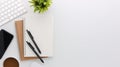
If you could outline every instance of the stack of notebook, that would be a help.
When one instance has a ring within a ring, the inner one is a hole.
[[[33,42],[27,37],[29,37],[27,33],[26,35],[26,31],[27,29],[30,30],[33,35],[36,42],[42,53],[40,56],[43,58],[52,57],[53,55],[53,19],[48,17],[47,19],[49,20],[42,19],[41,21],[43,22],[31,22],[23,20],[20,20],[16,21],[15,26],[16,26],[16,30],[18,41],[18,46],[19,44],[18,48],[19,46],[20,58],[21,60],[25,60],[36,59],[37,57],[35,54],[30,48],[27,44],[26,41],[28,41]]]
[[[35,59],[35,57],[24,57],[24,42],[23,37],[24,39],[23,34],[23,20],[19,20],[21,21],[16,21],[15,26],[16,24],[16,29],[18,41],[19,52],[20,54],[20,59],[23,60]]]

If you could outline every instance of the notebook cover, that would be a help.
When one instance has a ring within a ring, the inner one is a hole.
[[[20,59],[23,60],[27,60],[36,59],[36,57],[24,57],[24,51],[23,38],[23,20],[18,20],[20,21],[15,21],[16,30],[18,42],[18,44],[20,55]],[[42,57],[45,58],[47,57]]]
[[[38,14],[34,13],[31,13],[29,16],[29,12],[26,17],[28,18],[23,21],[25,21],[23,25],[24,25],[24,45],[25,43],[24,48],[24,53],[25,51],[24,56],[27,57],[34,57],[36,56],[29,47],[26,42],[27,41],[29,41],[32,45],[33,43],[30,38],[27,32],[25,31],[28,30],[29,30],[33,36],[35,41],[40,49],[42,53],[41,52],[41,56],[44,56],[53,57],[53,53],[54,39],[54,24],[53,19],[54,19],[52,15],[47,15],[49,14],[43,15]]]

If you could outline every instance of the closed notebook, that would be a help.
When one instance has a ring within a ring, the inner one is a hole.
[[[18,43],[19,51],[20,59],[23,60],[27,60],[36,59],[36,57],[24,57],[24,44],[23,41],[24,41],[23,37],[24,39],[23,34],[23,20],[17,20],[19,21],[15,21],[16,30]],[[45,56],[44,57],[45,59]]]
[[[26,17],[27,15],[27,19],[25,19],[24,26],[24,38],[25,36],[24,41],[24,53],[25,51],[24,56],[27,57],[36,57],[35,53],[32,51],[26,42],[27,41],[29,41],[34,47],[34,45],[29,36],[27,32],[25,31],[28,30],[29,30],[33,36],[35,41],[36,41],[36,42],[42,53],[40,56],[44,57],[45,56],[52,57],[53,55],[53,30],[54,26],[53,28],[54,24],[53,21],[53,17],[49,15],[43,15],[45,14],[42,15],[33,13],[32,15],[31,13],[30,17],[27,13]],[[38,18],[35,17],[36,15],[37,17]]]

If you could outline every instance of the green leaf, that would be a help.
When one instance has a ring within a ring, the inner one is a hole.
[[[44,13],[44,12],[48,10],[48,9],[52,3],[51,0],[32,0],[28,2],[30,3],[33,8],[34,6],[34,12]]]

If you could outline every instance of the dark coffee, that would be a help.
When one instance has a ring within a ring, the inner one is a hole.
[[[7,58],[4,62],[4,66],[2,67],[19,67],[19,65],[18,61],[14,58]]]

